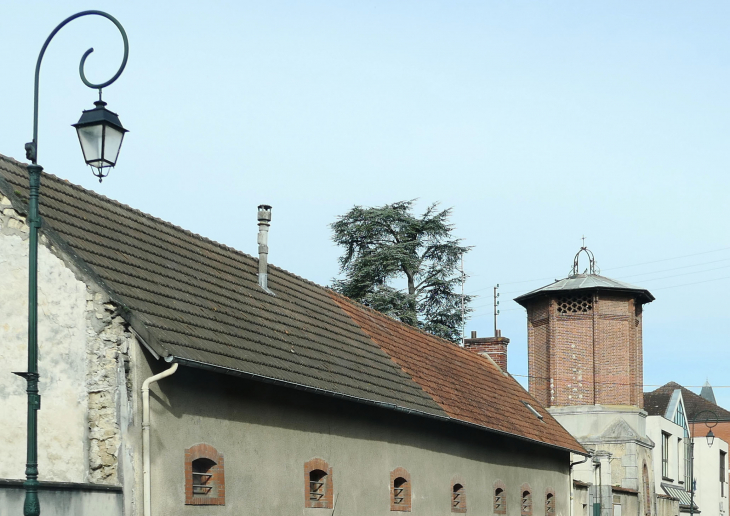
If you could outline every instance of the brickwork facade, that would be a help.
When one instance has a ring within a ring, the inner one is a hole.
[[[509,343],[509,338],[501,337],[493,337],[464,339],[464,348],[482,355],[489,356],[503,371],[507,372],[507,346]],[[474,336],[477,333],[473,332]]]
[[[643,406],[643,356],[641,347],[642,315],[641,304],[629,293],[611,293],[578,291],[534,300],[527,306],[528,326],[529,392],[546,407],[595,404]]]

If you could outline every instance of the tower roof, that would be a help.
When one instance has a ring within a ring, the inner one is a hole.
[[[610,291],[627,293],[633,295],[642,303],[652,302],[655,298],[648,290],[620,281],[609,278],[596,274],[574,274],[568,277],[537,289],[515,298],[516,302],[526,307],[528,303],[535,299],[540,297],[575,291]]]
[[[633,296],[642,304],[654,301],[654,297],[648,290],[620,281],[601,276],[596,271],[600,272],[597,267],[594,255],[587,247],[583,246],[575,256],[571,273],[568,277],[522,295],[513,300],[525,307],[533,300],[540,297],[575,291],[610,291],[627,293]],[[583,273],[579,273],[579,261],[581,254],[585,254],[589,261],[589,266]]]
[[[703,387],[702,387],[700,395],[701,397],[710,402],[716,404],[716,400],[715,398],[713,389],[708,379]]]

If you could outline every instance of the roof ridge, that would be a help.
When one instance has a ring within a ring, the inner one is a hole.
[[[245,252],[216,241],[176,225],[170,222],[155,216],[94,191],[82,187],[66,179],[61,178],[44,170],[41,175],[67,187],[76,192],[90,195],[100,201],[106,202],[123,210],[131,212],[138,215],[144,220],[157,222],[168,228],[181,233],[198,240],[237,255],[246,257],[252,260],[257,261],[256,257]],[[299,280],[304,283],[319,288],[329,288],[318,284],[283,268],[270,263],[269,267],[280,271]],[[0,161],[6,161],[22,168],[27,168],[28,164],[20,162],[10,157],[0,154]],[[57,188],[52,188],[61,194],[65,193]],[[45,189],[52,186],[48,185],[44,185]],[[10,173],[14,173],[14,171],[5,169]],[[85,201],[83,199],[77,198],[77,200]]]

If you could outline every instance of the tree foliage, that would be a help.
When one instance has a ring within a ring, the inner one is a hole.
[[[460,289],[461,275],[458,269],[461,258],[471,248],[460,245],[461,240],[452,237],[453,227],[448,221],[452,209],[438,210],[438,203],[431,204],[420,217],[412,214],[413,199],[371,208],[354,207],[332,224],[334,242],[345,249],[339,260],[341,273],[345,274],[345,279],[333,281],[333,288],[340,293],[401,321],[454,342],[459,342],[461,338],[462,321]],[[468,307],[470,297],[465,295],[464,306]]]

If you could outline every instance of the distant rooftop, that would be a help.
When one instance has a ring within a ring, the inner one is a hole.
[[[701,389],[700,396],[704,399],[714,404],[717,404],[712,387],[707,380],[705,384]]]

